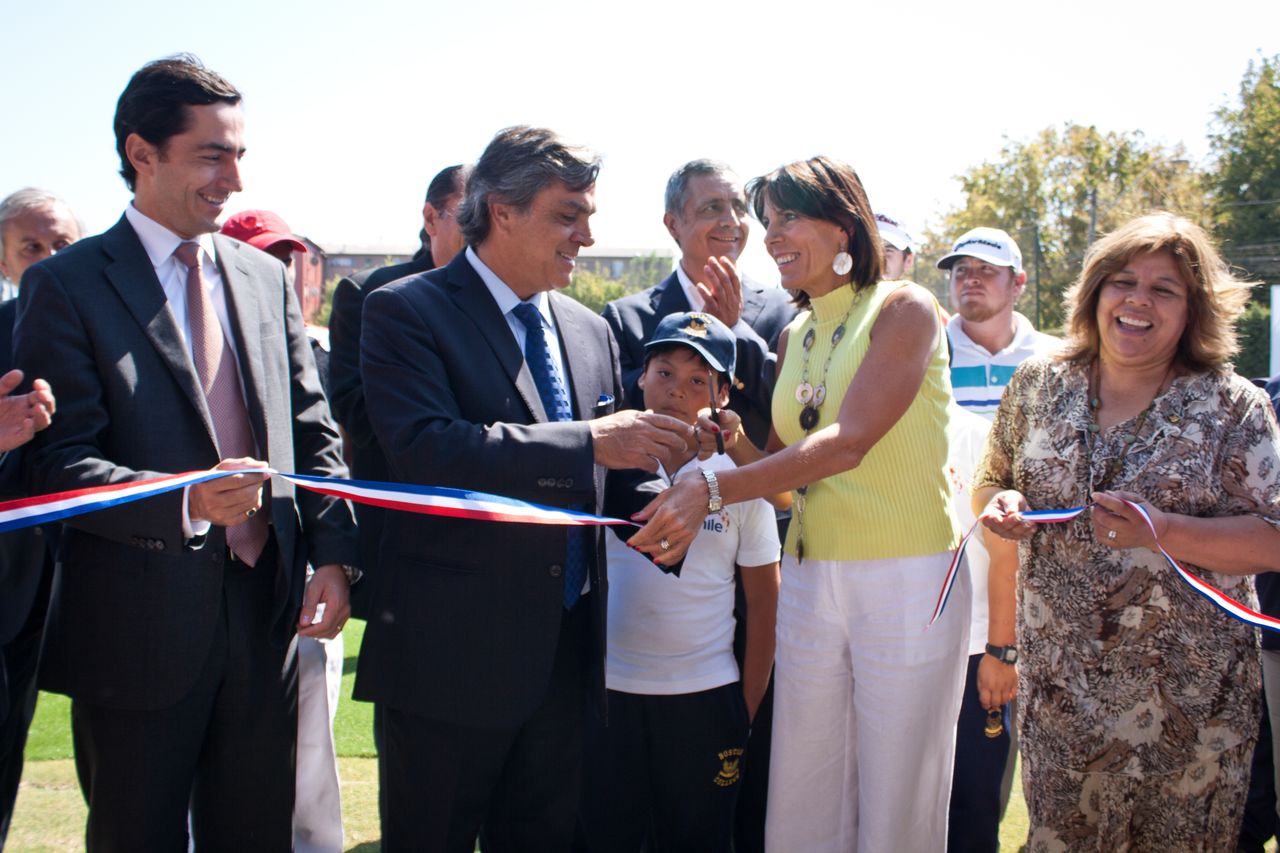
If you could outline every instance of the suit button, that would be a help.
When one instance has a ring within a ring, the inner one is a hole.
[[[223,554],[220,550],[214,549],[212,556],[213,562],[216,564],[221,564],[223,561]]]
[[[558,578],[562,576],[563,570],[562,566],[558,564],[552,564],[548,570],[550,576],[554,578]]]
[[[558,485],[562,488],[569,489],[573,488],[574,482],[573,478],[564,478],[558,481]]]
[[[156,550],[161,551],[165,549],[166,545],[163,539],[155,540],[155,544]]]

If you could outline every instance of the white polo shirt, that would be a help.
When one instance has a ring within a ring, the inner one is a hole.
[[[690,547],[679,576],[665,573],[643,556],[629,548],[612,532],[606,534],[609,583],[606,683],[610,690],[643,695],[672,695],[699,692],[739,681],[739,671],[733,654],[735,565],[756,567],[776,562],[781,554],[774,511],[768,503],[759,499],[725,506],[718,515],[709,515]],[[716,455],[705,461],[692,460],[676,474],[702,467],[717,472],[735,467],[727,455]]]
[[[1059,339],[1036,330],[1025,316],[1015,312],[1013,316],[1015,325],[1015,334],[1009,345],[995,354],[970,339],[963,329],[963,318],[958,314],[953,315],[947,325],[947,332],[951,347],[950,378],[956,402],[965,410],[993,420],[1004,390],[1018,365],[1031,356],[1047,355],[1057,350],[1061,343]]]

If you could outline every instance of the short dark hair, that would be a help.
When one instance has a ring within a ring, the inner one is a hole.
[[[449,197],[465,190],[466,179],[471,169],[470,165],[458,164],[444,168],[433,177],[429,184],[426,192],[425,203],[430,205],[438,211],[442,211]],[[423,227],[419,235],[421,246],[414,256],[414,260],[431,257],[431,237]]]
[[[449,197],[465,190],[466,181],[471,167],[465,164],[457,164],[446,167],[436,174],[430,182],[426,192],[425,203],[429,204],[438,210],[442,210]]]
[[[664,198],[665,213],[682,217],[688,194],[688,185],[692,178],[704,175],[737,177],[735,172],[725,163],[708,159],[697,159],[684,164],[671,175],[667,183]]]
[[[655,356],[668,354],[677,350],[685,350],[691,352],[706,365],[707,369],[711,371],[712,367],[705,357],[695,349],[687,344],[671,341],[672,342],[660,343],[646,348],[641,373],[646,372],[650,362]],[[729,374],[719,371],[714,371],[717,378],[717,391],[724,386],[733,387],[733,379]]]
[[[881,279],[884,264],[882,240],[860,178],[852,167],[832,158],[819,156],[780,167],[769,174],[752,179],[746,189],[755,216],[763,222],[765,197],[779,210],[789,210],[810,218],[834,223],[844,230],[849,239],[848,252],[853,257],[852,285],[856,292],[873,285]],[[795,291],[792,298],[799,308],[807,308],[810,301],[806,293]]]
[[[494,201],[512,205],[527,211],[537,193],[555,181],[563,182],[572,192],[584,191],[594,185],[601,163],[600,157],[588,149],[566,143],[550,129],[515,126],[500,131],[488,145],[468,177],[465,195],[458,214],[458,223],[468,243],[474,246],[486,239],[491,229],[489,202]]]
[[[162,151],[170,138],[186,131],[192,122],[188,107],[218,103],[237,104],[242,100],[241,93],[221,76],[203,66],[199,59],[187,53],[150,62],[135,73],[118,99],[114,120],[117,151],[121,162],[120,173],[130,191],[134,191],[137,174],[126,153],[125,146],[128,137],[134,133]]]

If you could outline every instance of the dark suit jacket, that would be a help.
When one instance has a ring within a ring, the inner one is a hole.
[[[212,422],[187,348],[147,254],[125,218],[104,234],[86,239],[27,270],[21,290],[15,348],[19,364],[54,387],[59,409],[50,427],[36,436],[26,453],[27,483],[32,493],[45,493],[211,467],[219,461]],[[190,548],[181,531],[182,490],[70,519],[64,529],[42,664],[41,687],[106,706],[149,710],[170,706],[189,692],[207,655],[219,610],[226,549],[224,528],[214,527],[201,548]],[[281,471],[343,476],[339,439],[320,388],[298,304],[280,263],[246,244],[214,234],[215,253],[224,277],[250,420],[262,458]],[[343,501],[302,490],[276,478],[270,485],[268,509],[280,555],[271,639],[282,645],[290,639],[300,605],[306,564],[357,563],[353,518]]]
[[[47,600],[35,600],[44,573],[52,570],[52,548],[59,526],[53,524],[0,533],[0,647],[8,645],[25,625],[33,607],[40,608],[47,606]],[[23,497],[21,463],[23,450],[17,449],[6,454],[0,464],[0,501]],[[13,334],[17,304],[16,299],[0,303],[0,376],[16,366],[13,359]],[[0,654],[0,720],[3,720],[8,703],[8,675],[5,671],[5,658]]]
[[[741,417],[748,436],[761,448],[768,441],[776,348],[779,334],[795,314],[788,292],[777,288],[764,288],[743,281],[744,304],[740,320],[733,330],[737,340],[737,362],[735,373],[744,388],[731,390],[729,407]],[[690,311],[690,305],[674,271],[659,285],[608,303],[602,313],[612,330],[620,348],[623,380],[628,407],[644,409],[643,394],[637,383],[644,366],[644,345],[662,319],[672,313]]]
[[[360,340],[364,302],[370,293],[393,281],[430,270],[433,264],[429,251],[423,250],[409,262],[364,271],[340,280],[335,291],[330,319],[329,388],[333,415],[345,432],[354,478],[386,482],[389,478],[389,468],[369,422],[360,372]],[[366,619],[371,602],[372,589],[377,579],[377,559],[386,509],[357,503],[355,511],[359,527],[363,579],[352,588],[353,616]]]
[[[589,427],[585,422],[548,422],[530,371],[495,301],[463,252],[445,267],[389,285],[368,296],[362,336],[362,370],[369,417],[395,479],[406,483],[468,488],[540,503],[600,512],[605,472],[594,463]],[[354,696],[455,725],[511,727],[527,719],[546,695],[563,614],[563,570],[567,537],[565,527],[468,520],[389,513],[386,521],[375,603],[365,634]],[[621,395],[616,345],[604,321],[572,300],[553,292],[549,296],[561,340],[576,416],[589,418],[600,394]],[[589,574],[592,592],[579,606],[591,607],[592,641],[589,657],[594,697],[602,705],[606,586],[602,532],[590,527]]]

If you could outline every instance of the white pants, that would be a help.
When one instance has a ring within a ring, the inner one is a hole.
[[[296,769],[296,793],[294,815],[294,846],[297,853],[340,853],[344,848],[344,836],[340,797],[340,787],[332,725],[341,688],[344,648],[342,633],[327,642],[305,637],[298,637],[298,727]]]
[[[945,851],[956,725],[966,671],[971,589],[967,567],[961,568],[942,619],[925,632],[951,557],[950,553],[929,556],[867,561],[803,561],[784,556],[778,612],[773,739],[766,832],[766,848],[775,853],[835,851]]]

